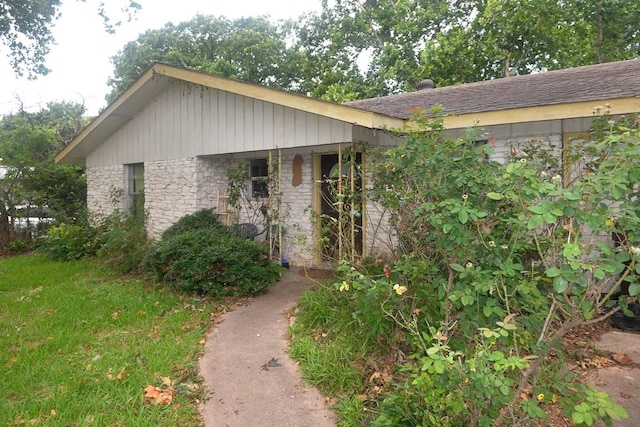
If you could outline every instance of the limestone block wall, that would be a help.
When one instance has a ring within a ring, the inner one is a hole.
[[[158,239],[163,231],[182,217],[198,210],[197,185],[198,170],[196,158],[192,157],[184,159],[149,162],[145,163],[145,209],[148,213],[147,224],[147,232],[151,238]]]
[[[119,197],[115,204],[111,203],[116,193],[124,194],[126,183],[125,165],[112,165],[114,166],[88,167],[86,171],[87,175],[87,206],[93,217],[94,221],[106,216],[112,213],[116,210],[122,210],[126,209],[126,197]]]
[[[230,156],[217,156],[213,157],[198,157],[196,165],[197,175],[197,210],[214,208],[219,214],[223,210],[223,206],[218,206],[220,200],[219,196],[223,195],[226,191],[228,181],[227,172],[228,168],[234,166]]]
[[[282,204],[281,213],[283,225],[286,230],[284,241],[283,253],[292,264],[298,266],[311,266],[313,262],[314,249],[313,244],[313,225],[311,219],[311,209],[313,201],[314,184],[313,179],[313,155],[309,153],[298,153],[290,151],[282,153]],[[300,155],[302,160],[301,169],[301,180],[294,185],[294,159],[295,155]]]
[[[282,179],[281,220],[285,232],[283,238],[283,253],[293,266],[310,266],[313,261],[313,229],[310,208],[312,204],[313,196],[312,153],[302,154],[301,181],[299,185],[293,187],[293,160],[297,152],[287,151],[282,153],[281,175]],[[219,199],[219,195],[224,193],[228,185],[227,168],[236,167],[241,163],[250,159],[229,156],[199,157],[197,163],[197,209],[210,208],[215,208],[223,220],[227,217],[223,210],[223,204]],[[250,222],[255,223],[262,228],[262,217],[243,209],[239,214],[238,222]],[[256,206],[269,203],[266,199],[253,202]],[[265,239],[266,233],[256,237],[257,242]],[[235,219],[234,214],[230,213],[232,223]],[[277,157],[277,152],[273,151],[272,155]],[[227,211],[232,211],[232,207],[228,207]],[[261,155],[257,157],[266,157],[266,155]]]

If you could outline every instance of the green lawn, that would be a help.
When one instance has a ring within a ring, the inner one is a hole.
[[[100,270],[93,261],[51,262],[40,256],[22,256],[0,259],[0,413],[0,425],[33,424],[52,426],[200,426],[196,403],[204,393],[198,385],[197,358],[202,349],[202,339],[216,306],[211,301],[178,295],[140,280],[113,277]],[[163,387],[174,394],[171,404],[159,405],[144,402],[144,389],[149,385]]]

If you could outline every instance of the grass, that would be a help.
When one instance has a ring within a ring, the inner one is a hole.
[[[304,293],[298,302],[299,312],[296,322],[290,330],[291,340],[289,353],[292,358],[298,361],[306,380],[312,385],[316,387],[334,403],[332,409],[336,412],[339,426],[360,426],[365,414],[363,403],[357,396],[365,391],[367,378],[366,369],[361,362],[366,359],[367,341],[353,320],[351,309],[330,286],[321,285],[312,290]]]
[[[201,425],[196,405],[202,394],[197,369],[197,359],[202,349],[202,339],[215,308],[211,301],[179,295],[136,279],[124,279],[111,276],[98,268],[94,262],[87,260],[65,263],[49,261],[41,256],[31,255],[0,259],[0,388],[4,394],[0,402],[0,425],[21,424],[37,424],[51,426],[146,426],[169,425],[192,426]],[[144,390],[148,385],[163,386],[163,378],[176,391],[170,405],[155,405],[144,402]]]

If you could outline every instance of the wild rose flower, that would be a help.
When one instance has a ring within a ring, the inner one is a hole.
[[[391,273],[391,270],[389,265],[387,264],[385,264],[383,268],[384,274],[387,278],[390,277]]]
[[[395,284],[393,288],[395,290],[396,294],[401,295],[405,293],[408,289],[406,286],[402,286],[398,284]]]

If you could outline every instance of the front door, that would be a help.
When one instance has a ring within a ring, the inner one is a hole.
[[[320,234],[323,260],[329,260],[352,259],[362,254],[363,242],[362,223],[363,202],[362,194],[361,153],[357,153],[353,156],[344,155],[340,163],[338,154],[326,154],[321,156],[320,164],[321,174]],[[353,168],[351,164],[351,157],[354,161]]]

